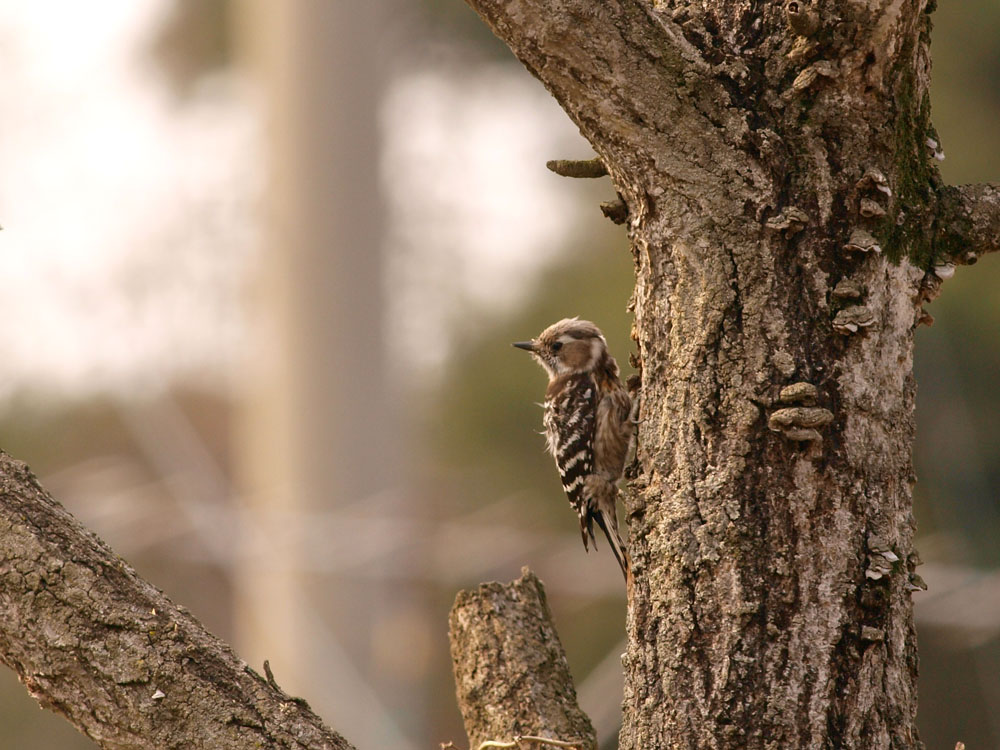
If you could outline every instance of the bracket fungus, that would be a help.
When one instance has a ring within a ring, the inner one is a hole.
[[[765,224],[766,228],[775,231],[783,231],[785,236],[789,238],[797,233],[810,223],[808,215],[801,209],[795,206],[790,206],[775,216],[767,220]]]
[[[818,389],[812,383],[804,382],[799,382],[788,385],[782,388],[779,394],[779,401],[788,404],[796,403],[809,404],[815,403],[818,393]]]
[[[945,155],[938,141],[932,137],[927,137],[925,142],[933,158],[938,161],[942,161],[945,159]]]
[[[787,439],[799,441],[818,441],[822,439],[817,428],[825,426],[833,421],[833,414],[827,409],[819,407],[812,407],[798,406],[779,409],[773,412],[768,421],[768,427],[773,431],[783,433]]]
[[[892,191],[884,174],[878,168],[870,167],[865,172],[862,177],[856,184],[857,189],[863,191],[876,190],[883,193],[888,197],[892,197]]]
[[[948,263],[934,266],[933,270],[935,274],[939,279],[944,280],[950,279],[954,276],[956,268],[954,264]]]
[[[863,293],[861,286],[856,282],[850,279],[843,279],[836,284],[831,293],[834,298],[845,300],[856,300],[861,298]]]
[[[876,239],[870,232],[862,228],[857,228],[853,230],[847,243],[843,246],[844,250],[850,253],[856,253],[881,252],[881,248]]]
[[[868,565],[865,571],[865,575],[868,579],[877,580],[891,573],[893,564],[899,561],[899,557],[894,553],[886,540],[879,536],[873,534],[868,537],[867,546],[869,552],[868,559]]]
[[[862,216],[866,218],[880,218],[886,215],[886,210],[876,201],[870,198],[861,198],[859,206],[859,211]]]
[[[874,324],[875,320],[874,314],[866,306],[856,305],[840,310],[835,316],[832,324],[835,331],[842,334],[846,335],[855,333]]]

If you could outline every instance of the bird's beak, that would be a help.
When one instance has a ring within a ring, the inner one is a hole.
[[[511,345],[517,348],[525,350],[530,352],[534,352],[535,348],[535,343],[532,341],[524,341],[520,342],[515,342]]]

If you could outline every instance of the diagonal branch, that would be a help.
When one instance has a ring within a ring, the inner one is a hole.
[[[306,749],[350,750],[350,744],[324,724],[300,699],[293,699],[245,665],[227,645],[206,631],[199,622],[145,580],[43,490],[26,466],[0,453],[0,660],[15,670],[31,695],[43,706],[65,715],[73,725],[104,748],[226,748],[275,747]]]
[[[543,587],[538,578],[525,567],[521,578],[508,584],[486,583],[474,591],[459,592],[449,618],[452,657],[459,703],[472,750],[492,741],[493,747],[508,746],[519,737],[540,736],[569,743],[581,750],[596,748],[596,735],[589,719],[579,707],[565,655],[552,622]]]
[[[939,255],[959,264],[973,264],[981,254],[1000,251],[1000,184],[987,183],[946,187],[942,189],[936,217],[935,245]]]

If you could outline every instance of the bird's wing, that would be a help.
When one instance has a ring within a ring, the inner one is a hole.
[[[549,446],[559,471],[563,487],[572,505],[580,517],[582,527],[589,518],[589,509],[584,493],[586,477],[592,473],[594,468],[593,440],[595,427],[596,385],[588,375],[582,374],[567,379],[563,386],[549,395],[545,404],[545,425]],[[587,542],[587,529],[582,528],[585,542]]]

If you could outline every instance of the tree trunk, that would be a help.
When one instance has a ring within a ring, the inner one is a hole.
[[[920,746],[915,726],[917,654],[910,593],[922,584],[914,572],[911,447],[914,431],[913,331],[922,318],[922,307],[957,264],[996,247],[997,190],[943,188],[935,166],[938,145],[928,114],[930,9],[926,0],[793,0],[783,5],[739,0],[467,0],[563,106],[595,148],[625,203],[636,273],[634,334],[643,383],[636,473],[626,501],[636,582],[629,598],[623,748],[912,748]]]

